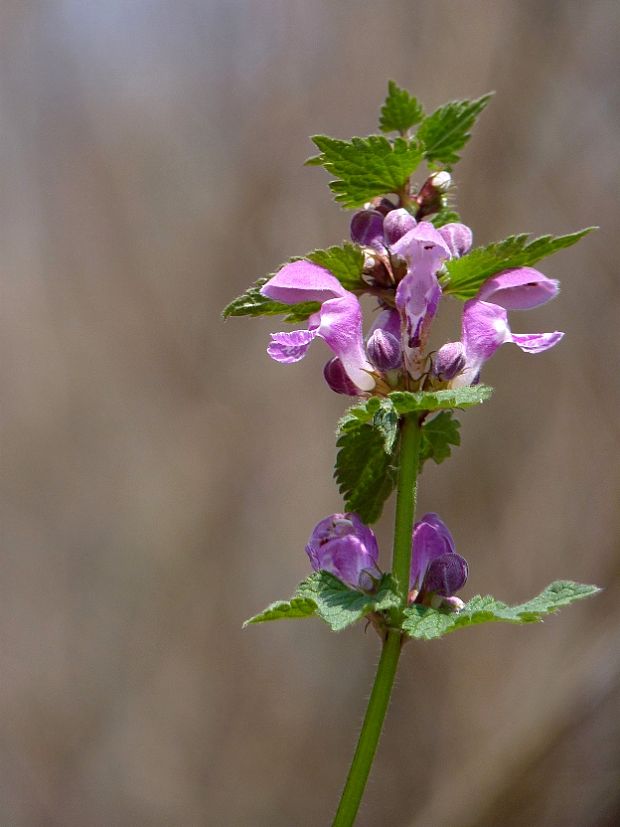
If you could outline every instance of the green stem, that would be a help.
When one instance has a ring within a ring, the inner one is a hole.
[[[401,647],[401,631],[391,627],[386,635],[373,687],[356,749],[336,815],[332,827],[351,827],[354,823],[361,801],[376,751],[397,670]],[[416,501],[421,429],[417,415],[408,415],[402,422],[400,453],[400,464],[398,480],[392,571],[397,580],[402,608],[407,603],[411,554],[411,541]]]

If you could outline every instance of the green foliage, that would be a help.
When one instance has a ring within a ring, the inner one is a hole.
[[[571,581],[554,581],[536,597],[525,603],[512,607],[490,596],[474,596],[459,613],[440,611],[427,606],[415,605],[404,610],[405,618],[403,629],[410,637],[428,640],[438,638],[457,629],[488,622],[504,622],[518,624],[541,622],[544,616],[553,613],[563,606],[597,593],[599,589],[595,586],[576,583]]]
[[[330,188],[335,194],[335,200],[344,206],[354,208],[362,205],[375,196],[399,192],[422,160],[422,150],[415,141],[409,141],[399,137],[392,141],[382,136],[371,136],[364,138],[355,137],[348,141],[344,141],[317,134],[311,138],[321,153],[305,162],[311,165],[321,165],[336,178],[330,184]]]
[[[431,392],[415,392],[396,391],[389,394],[389,398],[399,414],[410,413],[416,411],[431,411],[443,409],[458,409],[468,408],[480,404],[489,399],[493,391],[492,387],[485,385],[474,385],[476,386],[442,390]]]
[[[443,411],[424,423],[422,430],[420,454],[420,468],[424,462],[431,459],[438,465],[451,456],[451,446],[460,446],[460,422],[454,418],[453,411]]]
[[[379,519],[384,503],[393,490],[396,480],[396,469],[393,464],[395,444],[398,433],[398,416],[390,402],[373,397],[366,403],[351,409],[339,423],[337,445],[338,450],[334,475],[348,511],[357,512],[365,523],[370,524]]]
[[[441,107],[429,116],[423,120],[417,132],[417,137],[424,147],[424,156],[431,166],[438,165],[445,165],[449,167],[460,160],[458,151],[462,149],[471,136],[470,131],[474,124],[476,119],[486,106],[493,94],[487,94],[475,100],[463,100],[451,102]]]
[[[383,133],[398,132],[404,135],[412,127],[420,122],[424,116],[423,108],[419,102],[405,90],[400,87],[392,79],[388,83],[388,94],[381,108],[379,127]]]
[[[316,614],[316,603],[311,599],[303,597],[294,597],[287,601],[278,601],[271,604],[263,611],[245,621],[243,627],[253,624],[282,619],[295,619],[309,617]]]
[[[260,288],[267,282],[269,278],[262,278],[226,306],[222,312],[222,316],[226,319],[231,316],[250,316],[255,317],[260,316],[285,315],[284,322],[295,323],[304,321],[321,307],[319,302],[305,302],[291,305],[271,300],[260,293]]]
[[[378,584],[374,593],[370,594],[349,588],[337,578],[325,571],[314,573],[299,584],[295,594],[290,601],[280,601],[272,604],[262,612],[247,620],[243,626],[275,620],[301,618],[317,615],[322,619],[335,631],[340,631],[372,612],[379,612],[398,607],[399,601],[391,575],[384,575]]]
[[[562,236],[547,235],[531,240],[528,233],[511,236],[504,240],[474,249],[463,257],[446,262],[447,278],[444,291],[462,300],[466,300],[473,297],[488,278],[506,269],[532,265],[559,250],[571,246],[597,227],[589,227],[580,231]]]
[[[301,583],[296,594],[314,601],[317,607],[316,612],[334,631],[339,631],[349,626],[371,612],[385,611],[399,606],[399,599],[396,593],[395,585],[391,575],[384,575],[372,595],[352,589],[330,574],[323,571],[312,575]]]
[[[444,207],[431,218],[431,223],[437,228],[441,227],[449,223],[460,222],[461,220],[459,213],[448,207]]]
[[[326,249],[318,249],[307,254],[305,258],[327,270],[338,279],[344,288],[348,290],[354,290],[364,286],[361,277],[364,264],[364,253],[360,247],[345,241],[342,246],[332,246]]]

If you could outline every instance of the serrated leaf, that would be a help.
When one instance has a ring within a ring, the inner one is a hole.
[[[531,240],[528,233],[511,236],[502,241],[479,247],[458,259],[453,259],[446,262],[447,276],[444,291],[464,301],[475,296],[484,282],[494,275],[507,269],[532,265],[561,249],[572,246],[597,227],[589,227],[575,233],[559,236],[547,235]]]
[[[398,432],[398,417],[390,401],[373,397],[368,402],[351,409],[339,423],[337,446],[338,450],[334,475],[347,510],[358,513],[363,521],[369,524],[375,522],[380,516],[384,503],[393,489],[396,479],[396,469],[394,465],[394,450]]]
[[[420,455],[420,468],[427,460],[431,459],[438,465],[451,456],[451,446],[460,446],[460,422],[453,417],[452,410],[441,412],[431,419],[425,422],[422,428]]]
[[[468,408],[480,404],[489,399],[493,392],[493,388],[486,385],[476,385],[468,387],[442,390],[431,392],[417,392],[395,391],[389,394],[389,398],[400,415],[417,411],[431,411],[443,409],[459,409]]]
[[[329,183],[330,187],[335,194],[335,200],[347,207],[359,207],[375,196],[399,191],[405,184],[422,159],[422,151],[416,142],[399,137],[392,141],[382,136],[371,136],[364,138],[354,137],[348,142],[320,135],[311,137],[321,154],[307,161],[310,165],[321,165],[337,179]]]
[[[474,596],[459,613],[450,613],[417,604],[404,610],[405,618],[402,628],[410,637],[429,640],[440,637],[459,628],[491,622],[506,622],[516,624],[523,624],[542,621],[543,617],[553,613],[563,606],[597,593],[600,589],[596,586],[581,584],[570,581],[555,581],[530,601],[511,607],[491,596]]]
[[[424,116],[423,108],[416,98],[412,96],[404,89],[399,86],[391,79],[388,83],[388,94],[381,108],[379,127],[383,133],[398,132],[404,135],[409,129],[421,121]]]
[[[300,584],[296,595],[309,600],[316,605],[316,613],[335,631],[341,631],[371,612],[385,611],[399,606],[400,602],[391,575],[384,574],[373,595],[349,588],[337,578],[324,570],[312,575]]]
[[[326,249],[317,249],[307,254],[305,258],[327,270],[338,279],[344,288],[348,290],[354,290],[364,286],[361,277],[364,264],[364,253],[360,247],[345,241],[342,246],[332,246]]]
[[[262,612],[250,618],[244,622],[243,628],[253,624],[282,619],[296,619],[308,617],[315,615],[317,607],[312,599],[303,597],[294,597],[287,601],[279,601],[271,604]]]
[[[273,301],[260,293],[260,287],[267,282],[269,278],[262,278],[226,306],[222,312],[223,319],[233,316],[247,316],[256,317],[261,316],[284,315],[284,322],[294,323],[305,321],[320,308],[320,302],[305,302],[292,305]]]
[[[437,228],[439,228],[449,223],[460,222],[461,220],[459,213],[450,208],[443,208],[430,219],[432,224]]]
[[[470,131],[479,115],[492,97],[492,92],[475,100],[461,100],[451,102],[441,107],[423,120],[417,132],[417,138],[423,143],[425,159],[432,165],[439,163],[449,166],[459,161],[458,151],[462,149],[471,136]]]

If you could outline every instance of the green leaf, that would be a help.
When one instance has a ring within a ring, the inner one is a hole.
[[[463,100],[451,102],[441,107],[422,121],[417,133],[417,137],[422,143],[424,147],[424,156],[431,165],[440,164],[451,165],[459,161],[458,151],[462,149],[471,136],[470,131],[479,115],[492,97],[492,92],[475,100]]]
[[[317,615],[335,631],[340,631],[372,612],[379,612],[398,607],[400,603],[392,576],[386,573],[377,584],[375,591],[371,594],[352,589],[330,573],[323,571],[314,573],[300,583],[293,597],[288,601],[281,601],[273,603],[262,612],[245,621],[243,628],[249,625],[275,620],[303,618]]]
[[[405,90],[400,87],[391,79],[388,83],[388,94],[381,109],[379,126],[383,133],[398,132],[404,135],[410,128],[420,122],[424,116],[423,108],[419,102]]]
[[[306,302],[290,305],[271,300],[260,293],[260,287],[267,282],[269,278],[261,278],[251,287],[227,305],[221,313],[225,319],[231,316],[260,316],[285,315],[284,321],[294,323],[304,321],[321,307],[319,302]]]
[[[348,141],[337,140],[323,135],[311,137],[321,154],[308,160],[307,164],[322,166],[337,179],[329,183],[330,187],[335,194],[335,200],[347,207],[358,207],[375,196],[399,191],[405,184],[422,159],[422,150],[415,141],[409,141],[399,136],[393,142],[382,136],[371,136],[364,138],[355,137]]]
[[[283,619],[292,619],[309,617],[315,615],[317,607],[313,600],[305,597],[294,597],[289,601],[279,601],[271,604],[262,612],[250,618],[243,623],[243,629],[249,625],[269,621]]]
[[[346,510],[358,513],[363,521],[369,524],[375,522],[380,516],[384,503],[394,488],[396,477],[393,454],[398,433],[398,416],[389,400],[373,397],[368,402],[351,409],[339,423],[337,445],[338,450],[334,475],[345,502]]]
[[[396,391],[389,394],[389,398],[399,414],[403,414],[418,411],[431,411],[445,409],[468,408],[480,404],[489,399],[494,389],[485,385],[474,385],[476,386],[442,390],[431,392],[415,392]]]
[[[326,249],[317,249],[307,254],[305,258],[327,270],[338,279],[344,288],[348,290],[354,290],[364,286],[361,277],[364,264],[364,253],[360,247],[345,241],[342,246],[332,246]]]
[[[438,465],[451,456],[451,446],[459,446],[461,441],[459,432],[460,422],[453,417],[453,412],[450,410],[441,412],[431,419],[425,422],[422,428],[422,434],[420,454],[420,468],[426,460],[431,459]]]
[[[296,594],[313,602],[316,606],[316,613],[335,631],[339,631],[349,626],[371,612],[385,611],[399,606],[400,602],[391,575],[384,575],[373,594],[364,593],[350,588],[328,572],[322,571],[312,575],[300,584]]]
[[[444,226],[446,224],[456,222],[460,222],[461,220],[459,213],[452,209],[447,207],[443,208],[431,218],[431,223],[437,228]]]
[[[446,262],[447,278],[443,291],[463,300],[474,297],[483,283],[492,276],[506,269],[532,265],[561,249],[572,246],[597,227],[589,227],[580,231],[562,236],[547,235],[531,240],[528,233],[511,236],[504,240],[477,248],[460,258]]]
[[[570,581],[555,581],[530,601],[512,607],[490,596],[474,596],[459,613],[451,613],[416,604],[404,610],[406,618],[402,627],[410,637],[428,640],[438,638],[457,629],[489,622],[506,622],[516,624],[523,624],[542,621],[543,617],[553,613],[563,606],[597,593],[600,589],[596,586],[581,584]]]

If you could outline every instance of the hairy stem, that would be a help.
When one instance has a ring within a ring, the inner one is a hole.
[[[332,827],[350,827],[354,824],[374,758],[390,698],[400,655],[402,634],[398,628],[390,628],[384,641],[380,660],[357,746],[337,812]],[[413,414],[404,418],[402,424],[392,569],[397,582],[402,607],[406,606],[408,593],[412,530],[415,512],[421,431],[418,416]]]

